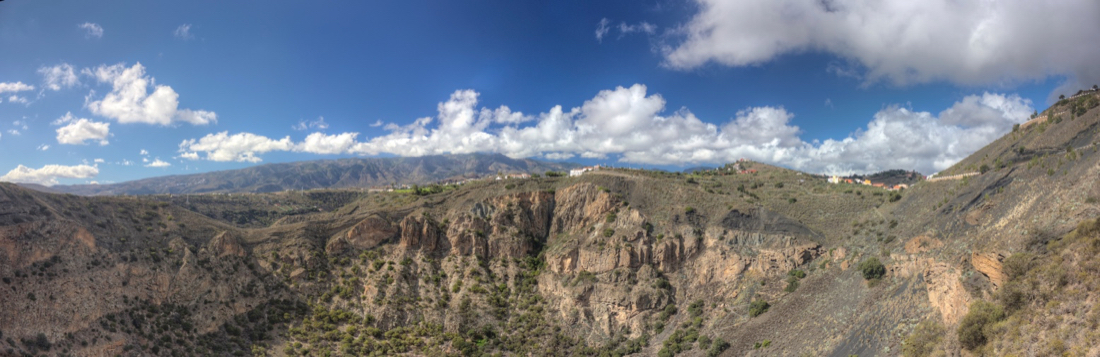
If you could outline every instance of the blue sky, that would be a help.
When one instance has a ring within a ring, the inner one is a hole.
[[[1048,106],[1054,98],[1094,84],[1100,77],[1095,46],[1083,46],[1099,28],[1100,6],[1094,1],[1066,1],[1052,6],[1028,1],[723,1],[572,1],[550,2],[487,1],[317,2],[50,2],[13,0],[0,4],[0,175],[0,180],[52,184],[119,182],[147,177],[238,168],[265,163],[333,158],[491,152],[517,157],[667,168],[719,164],[745,157],[812,172],[847,173],[900,168],[932,173],[952,164]]]

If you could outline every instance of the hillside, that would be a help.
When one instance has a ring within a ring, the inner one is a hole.
[[[1100,336],[1099,243],[1100,110],[1093,107],[1070,117],[1019,128],[944,173],[981,173],[959,179],[923,181],[901,192],[853,184],[830,184],[822,177],[752,162],[753,173],[702,172],[698,175],[608,168],[580,176],[476,181],[435,192],[365,192],[341,189],[231,195],[157,195],[134,197],[84,197],[40,192],[0,183],[0,349],[0,355],[262,355],[289,356],[362,355],[753,356],[1100,355]]]
[[[469,154],[465,155],[441,155],[417,157],[371,158],[308,161],[288,163],[268,164],[241,169],[197,174],[158,177],[113,184],[57,186],[46,188],[39,186],[27,186],[37,190],[85,195],[124,195],[211,193],[255,193],[324,188],[366,188],[374,186],[426,184],[444,181],[483,177],[500,173],[543,173],[550,170],[561,171],[576,167],[575,164],[550,162],[527,159],[513,159],[497,154]]]

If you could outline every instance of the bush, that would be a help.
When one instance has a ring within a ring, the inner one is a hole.
[[[996,301],[1003,305],[1006,310],[1010,312],[1019,310],[1025,307],[1030,300],[1030,296],[1025,292],[1025,288],[1018,282],[1014,281],[1010,281],[998,290],[995,296]]]
[[[702,300],[697,300],[688,306],[688,311],[691,317],[698,317],[702,315],[702,310],[705,304]]]
[[[717,338],[712,342],[710,347],[707,351],[706,355],[709,357],[714,357],[718,356],[723,352],[730,347],[730,344],[722,338]]]
[[[902,197],[900,193],[896,191],[894,191],[890,193],[889,198],[888,197],[889,202],[894,202],[899,201]]]
[[[958,329],[958,337],[961,344],[964,349],[972,350],[985,344],[988,339],[984,330],[987,326],[1004,319],[1005,315],[1002,307],[996,304],[980,300],[971,303],[968,314],[963,317]]]
[[[926,320],[917,325],[913,332],[903,341],[902,348],[902,355],[908,357],[921,357],[931,355],[940,342],[944,331],[942,324],[935,320]]]
[[[770,308],[770,304],[766,301],[761,299],[759,299],[750,303],[750,309],[749,311],[750,317],[755,317],[760,315],[766,312]]]
[[[866,260],[865,260],[859,264],[859,268],[862,273],[863,277],[867,280],[879,279],[884,276],[886,271],[884,265],[879,261],[877,257],[872,257]]]
[[[1012,280],[1022,276],[1028,272],[1031,268],[1033,263],[1033,258],[1031,254],[1025,253],[1014,253],[1004,260],[1003,265],[1003,272],[1008,280]]]
[[[794,276],[789,276],[787,280],[788,285],[785,287],[784,291],[789,293],[795,291],[799,286],[799,279]]]

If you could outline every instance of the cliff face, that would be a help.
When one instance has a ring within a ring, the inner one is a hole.
[[[462,204],[419,209],[316,220],[284,220],[264,230],[239,230],[160,204],[128,206],[120,200],[98,199],[100,207],[141,216],[87,227],[79,213],[63,213],[73,203],[32,197],[20,203],[5,195],[10,208],[42,203],[35,211],[61,212],[61,219],[19,218],[19,222],[0,226],[0,275],[12,276],[0,316],[0,332],[29,339],[42,332],[52,346],[92,354],[155,354],[171,350],[160,336],[189,336],[197,342],[182,346],[217,352],[218,344],[233,343],[236,331],[259,333],[247,323],[274,301],[310,301],[304,296],[320,296],[320,303],[370,317],[377,328],[388,329],[430,322],[454,333],[495,320],[504,323],[513,318],[510,311],[480,317],[460,312],[472,305],[517,307],[518,302],[495,302],[496,290],[503,289],[515,299],[538,299],[536,306],[546,321],[571,327],[568,335],[582,343],[600,344],[616,335],[628,339],[651,335],[654,322],[665,308],[718,294],[739,294],[745,284],[770,277],[776,279],[824,254],[809,230],[787,222],[782,229],[774,229],[778,214],[768,212],[761,217],[744,214],[712,220],[699,213],[690,213],[676,223],[655,221],[611,191],[584,181],[554,191],[541,190],[494,195]],[[261,325],[294,327],[293,317],[303,313],[296,302],[284,314],[260,319]],[[239,343],[271,343],[285,338],[261,333]],[[44,351],[41,346],[17,344],[18,351]],[[177,330],[158,324],[176,320]]]

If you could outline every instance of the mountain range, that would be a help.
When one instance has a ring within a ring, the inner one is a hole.
[[[50,187],[26,185],[42,191],[86,195],[133,195],[156,194],[224,193],[257,193],[324,188],[366,188],[380,186],[420,185],[484,177],[498,174],[521,173],[541,174],[547,171],[566,171],[579,165],[526,159],[514,159],[498,154],[457,154],[414,157],[370,158],[327,160],[268,164],[241,169],[195,174],[158,177],[112,184],[60,185]]]

